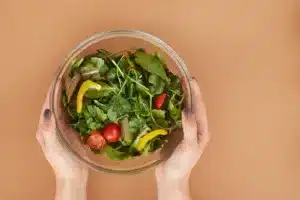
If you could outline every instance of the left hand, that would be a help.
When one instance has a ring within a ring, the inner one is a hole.
[[[38,129],[36,133],[36,137],[44,153],[46,158],[52,167],[55,173],[57,179],[68,179],[77,180],[81,182],[86,182],[88,175],[88,170],[86,166],[78,161],[66,148],[64,148],[60,142],[56,133],[56,126],[54,117],[52,111],[51,113],[49,102],[51,87],[48,91],[47,96],[41,111]]]

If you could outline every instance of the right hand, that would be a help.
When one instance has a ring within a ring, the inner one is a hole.
[[[210,135],[208,130],[207,121],[206,111],[205,107],[199,87],[197,82],[194,78],[191,82],[192,103],[193,101],[192,110],[193,111],[185,110],[182,113],[183,139],[176,148],[169,159],[163,163],[159,165],[156,169],[156,177],[158,182],[166,182],[171,181],[184,180],[188,179],[190,173],[192,169],[196,164],[208,143],[210,139]]]

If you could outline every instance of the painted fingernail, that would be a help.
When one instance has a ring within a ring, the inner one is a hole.
[[[192,77],[192,81],[196,81],[194,82],[198,83],[197,79],[194,77]]]
[[[185,115],[188,116],[192,114],[192,110],[189,108],[185,108],[184,111]]]
[[[45,109],[44,112],[44,119],[46,120],[50,120],[51,118],[51,114],[52,114],[50,109]]]

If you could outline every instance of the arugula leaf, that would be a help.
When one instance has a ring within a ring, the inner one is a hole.
[[[172,101],[172,97],[170,101],[169,100],[168,108],[171,118],[175,121],[177,121],[181,119],[181,109],[180,109],[176,107],[175,106]]]
[[[138,101],[135,102],[135,111],[136,115],[146,117],[150,115],[150,107],[149,103],[140,96],[138,97]]]
[[[178,95],[182,95],[183,92],[182,91],[181,85],[179,77],[173,74],[169,71],[167,71],[167,75],[169,76],[171,81],[169,87],[167,89],[173,93]]]
[[[135,62],[138,64],[147,71],[153,74],[155,74],[164,80],[164,81],[169,82],[169,78],[167,76],[164,68],[160,60],[156,57],[146,53],[142,51],[137,51],[135,54]]]

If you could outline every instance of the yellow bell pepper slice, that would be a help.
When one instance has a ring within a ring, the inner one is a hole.
[[[159,135],[167,135],[168,132],[166,130],[162,129],[157,129],[159,130],[150,131],[152,132],[148,133],[141,138],[140,139],[137,144],[136,147],[137,150],[139,151],[143,150],[145,146],[148,142],[154,138]]]
[[[85,93],[90,89],[94,89],[99,90],[101,89],[101,85],[94,82],[90,80],[86,80],[80,87],[77,95],[77,113],[81,113],[83,104],[83,98]]]

